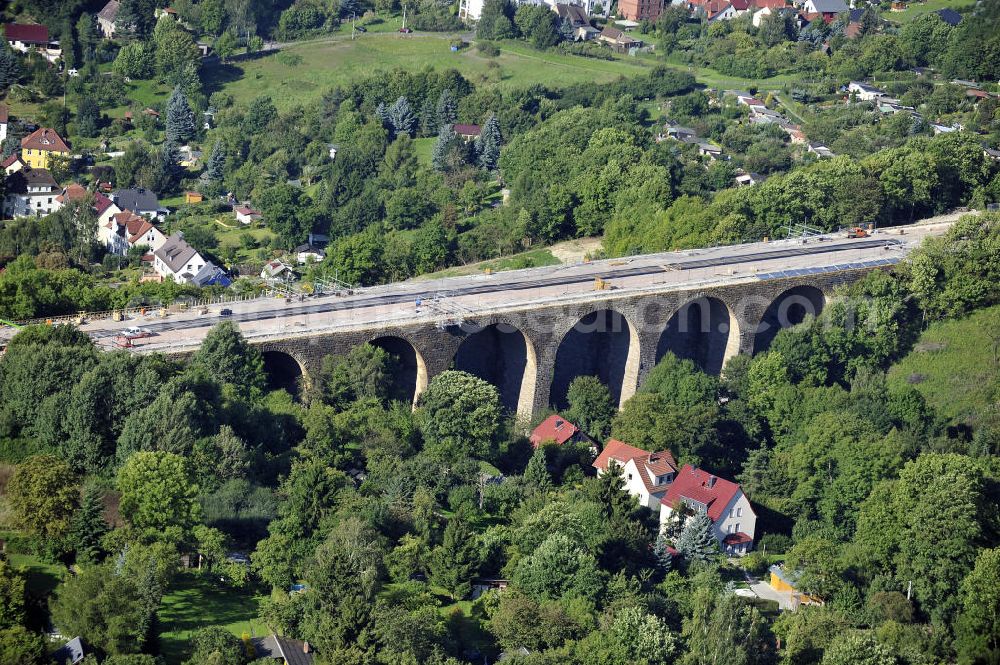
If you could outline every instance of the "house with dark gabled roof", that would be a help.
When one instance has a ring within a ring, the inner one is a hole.
[[[154,270],[163,279],[171,279],[178,283],[193,283],[197,275],[210,263],[185,241],[181,232],[170,237],[159,249],[154,252]]]
[[[850,11],[848,5],[842,0],[806,0],[802,7],[803,11],[808,15],[818,14],[822,16],[824,22],[831,23],[839,14]]]
[[[641,46],[642,42],[631,37],[621,30],[610,26],[605,26],[597,38],[597,40],[607,45],[614,50],[620,52],[626,52],[631,48]]]
[[[80,637],[75,637],[51,654],[50,659],[59,665],[76,665],[84,660],[85,656],[85,650],[82,641]]]
[[[944,8],[934,12],[941,20],[953,27],[959,25],[963,19],[962,14],[950,8]]]
[[[467,143],[475,140],[481,135],[481,126],[474,124],[460,124],[453,124],[453,130],[457,136]]]
[[[61,205],[55,200],[60,191],[58,184],[48,170],[37,168],[26,168],[15,172],[6,179],[6,194],[4,200],[4,215],[8,218],[32,216],[44,216],[56,211]]]
[[[121,210],[130,210],[149,219],[160,219],[165,216],[166,210],[160,206],[156,193],[144,188],[130,188],[114,191],[111,198]]]
[[[683,509],[692,515],[700,513],[707,514],[712,523],[712,531],[724,552],[733,555],[743,555],[751,550],[755,534],[756,516],[748,500],[737,483],[719,477],[686,464],[678,473],[661,500],[660,522],[662,530],[674,511]]]
[[[611,438],[593,463],[599,477],[608,471],[613,463],[617,465],[625,482],[625,490],[638,499],[640,504],[655,511],[660,508],[661,500],[674,478],[677,471],[676,461],[668,450],[652,453]]]
[[[601,32],[590,24],[589,17],[585,8],[575,4],[557,3],[553,8],[559,16],[561,21],[567,22],[572,29],[574,41],[584,41],[594,39]]]
[[[97,15],[97,21],[100,32],[107,39],[112,39],[116,30],[116,22],[120,7],[120,0],[109,0]]]

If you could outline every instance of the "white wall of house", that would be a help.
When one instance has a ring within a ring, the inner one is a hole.
[[[484,4],[484,0],[460,0],[459,14],[459,18],[466,21],[478,21],[481,16]]]
[[[154,261],[154,269],[158,275],[165,279],[171,279],[178,283],[184,283],[188,280],[181,275],[188,273],[193,277],[205,266],[206,262],[200,254],[196,253],[182,266],[176,274],[157,256]]]
[[[623,466],[619,461],[622,471],[621,471],[625,484],[624,489],[631,495],[637,497],[639,504],[651,509],[655,512],[659,509],[662,492],[650,493],[647,489],[640,475],[647,472],[639,468],[634,459],[630,459]],[[604,471],[598,470],[598,476],[603,475]]]
[[[724,510],[721,517],[714,525],[714,533],[720,542],[730,533],[742,532],[752,537],[755,536],[756,517],[746,496],[740,491],[735,495],[730,503]]]
[[[712,532],[721,547],[724,539],[728,534],[742,532],[755,539],[756,516],[752,509],[749,501],[742,491],[738,491],[726,507],[718,520],[713,523]],[[662,531],[672,512],[672,507],[664,504],[661,508],[660,515],[660,530]],[[705,506],[699,503],[691,501],[685,501],[688,507],[697,512],[705,512]],[[689,520],[694,516],[689,516]]]
[[[60,205],[56,200],[57,192],[44,192],[35,191],[25,194],[8,194],[5,200],[4,213],[9,218],[32,216],[44,216],[56,211]]]
[[[155,252],[166,243],[167,239],[165,235],[156,228],[154,227],[146,232],[143,237],[135,241],[132,245],[133,246],[145,245],[149,247],[150,251]]]

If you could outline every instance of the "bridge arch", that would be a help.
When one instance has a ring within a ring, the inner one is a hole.
[[[468,335],[460,344],[455,354],[453,362],[455,369],[473,374],[496,386],[500,394],[501,402],[506,410],[530,417],[532,411],[537,377],[537,360],[535,348],[530,339],[518,328],[508,323],[499,322],[487,325]]]
[[[262,349],[262,356],[266,380],[266,386],[268,390],[284,389],[294,397],[301,398],[304,385],[309,378],[304,364],[293,355],[285,351],[276,349]]]
[[[773,299],[765,311],[754,333],[753,352],[760,353],[767,350],[780,330],[802,323],[809,316],[819,316],[827,302],[823,291],[816,287],[808,285],[800,285],[785,290]]]
[[[399,369],[394,379],[391,393],[394,399],[415,404],[421,393],[427,388],[428,382],[427,366],[423,357],[414,344],[402,337],[394,335],[386,335],[373,338],[368,343],[384,350],[398,359],[399,363]]]
[[[640,362],[640,342],[637,327],[621,313],[612,309],[597,309],[583,316],[563,335],[557,348],[549,400],[557,408],[566,408],[568,388],[573,379],[579,376],[595,375],[607,385],[611,393],[612,401],[620,406],[635,393],[638,381]]]
[[[718,298],[702,296],[685,302],[670,318],[659,338],[655,356],[656,363],[669,351],[679,358],[691,360],[706,373],[719,375],[727,359],[739,353],[740,332],[737,318],[727,304]]]

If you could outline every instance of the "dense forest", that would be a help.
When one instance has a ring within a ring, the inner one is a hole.
[[[605,386],[589,376],[575,380],[566,413],[599,442],[609,435],[739,479],[761,516],[760,552],[727,563],[693,520],[672,541],[679,553],[671,555],[651,513],[623,491],[619,475],[592,476],[591,452],[583,445],[531,447],[501,405],[495,388],[474,376],[451,370],[434,377],[415,410],[393,398],[394,357],[368,344],[324,362],[322,372],[299,398],[268,390],[261,355],[229,324],[219,325],[189,362],[97,351],[87,338],[65,326],[28,328],[16,337],[0,362],[3,454],[10,470],[3,498],[21,535],[8,539],[8,551],[31,552],[75,567],[48,600],[25,593],[23,573],[1,566],[5,662],[40,662],[42,628],[49,613],[62,634],[80,634],[107,663],[146,663],[157,653],[159,603],[185,575],[177,569],[180,553],[198,553],[200,575],[221,576],[224,585],[270,591],[259,612],[270,629],[307,640],[326,663],[463,663],[506,650],[517,663],[987,663],[996,655],[1000,637],[996,614],[1000,422],[987,402],[959,423],[942,418],[915,387],[886,383],[885,372],[909,351],[928,321],[960,318],[996,304],[998,215],[967,216],[892,272],[876,272],[842,291],[819,317],[779,333],[767,353],[732,358],[719,379],[669,355],[653,370],[640,392],[615,413]],[[800,572],[800,587],[826,602],[783,614],[732,593],[742,569],[759,572],[775,559]],[[246,663],[240,639],[214,627],[196,633],[189,644],[190,662]],[[466,600],[476,577],[510,579],[509,588]],[[234,548],[252,551],[249,567],[225,557]]]

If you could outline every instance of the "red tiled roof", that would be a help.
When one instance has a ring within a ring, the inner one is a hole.
[[[126,209],[124,211],[114,214],[112,218],[115,225],[120,228],[123,226],[128,233],[133,233],[133,229],[137,228],[143,222],[147,220],[130,210]]]
[[[9,119],[9,110],[6,104],[0,103],[0,123],[7,123]]]
[[[667,505],[672,505],[683,499],[687,499],[706,505],[709,518],[714,522],[720,518],[725,508],[740,490],[739,485],[731,481],[719,478],[703,470],[694,468],[690,465],[685,465],[678,474],[662,501]]]
[[[553,441],[558,445],[562,445],[568,441],[580,431],[574,424],[567,421],[560,415],[555,414],[550,416],[540,423],[532,432],[529,439],[533,446],[537,448],[543,441]]]
[[[723,542],[724,545],[738,545],[752,542],[753,538],[747,534],[742,532],[735,532],[737,533],[728,534],[724,537]]]
[[[730,3],[736,11],[743,11],[748,9],[751,3],[751,0],[730,0]]]
[[[601,453],[593,463],[594,467],[605,472],[612,458],[623,466],[630,460],[634,460],[641,479],[648,492],[653,493],[662,492],[667,484],[656,485],[652,478],[676,473],[676,462],[669,451],[663,451],[652,453],[629,445],[623,442],[613,439],[609,439]]]
[[[235,213],[243,215],[261,215],[260,212],[246,205],[240,205],[233,209]]]
[[[456,134],[463,136],[478,136],[481,132],[481,128],[479,125],[471,124],[456,124],[452,126]]]
[[[49,32],[47,27],[43,25],[31,24],[16,24],[10,23],[4,25],[5,38],[9,41],[17,41],[25,43],[48,43],[49,39]]]
[[[614,459],[622,465],[631,458],[645,456],[649,454],[647,451],[634,447],[614,439],[609,439],[601,452],[591,465],[595,468],[602,471],[606,471],[610,460]]]
[[[0,168],[6,169],[8,167],[20,160],[20,156],[16,154],[12,154],[7,158],[0,164]]]
[[[132,220],[126,225],[126,229],[129,235],[128,240],[129,244],[135,244],[146,233],[154,227],[149,221],[140,217],[141,221]]]
[[[756,8],[761,9],[765,8],[776,9],[784,8],[786,4],[785,0],[753,0],[753,4]]]
[[[86,188],[77,183],[72,183],[64,189],[63,193],[56,198],[60,202],[81,200],[87,196],[88,192]]]
[[[70,152],[70,148],[55,130],[43,127],[37,130],[23,139],[21,143],[22,149],[31,149],[54,152],[61,152],[66,153]]]
[[[105,212],[114,203],[110,198],[99,192],[94,193],[95,210],[99,216]]]

